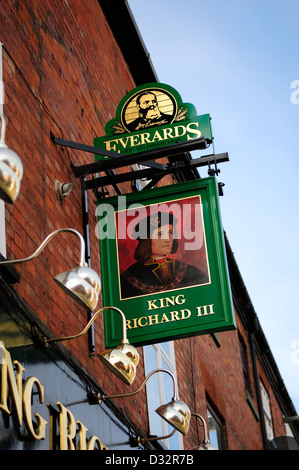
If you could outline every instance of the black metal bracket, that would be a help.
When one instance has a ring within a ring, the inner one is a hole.
[[[97,155],[100,155],[109,158],[116,159],[125,157],[125,155],[112,151],[92,146],[63,139],[56,137],[51,131],[50,136],[53,143],[66,147],[72,148]],[[143,165],[146,166],[156,168],[163,168],[163,165],[158,164],[155,162],[144,162]],[[82,174],[81,176],[86,176]]]
[[[122,183],[127,181],[131,181],[136,179],[140,179],[144,178],[150,180],[155,180],[160,179],[169,174],[174,174],[179,171],[187,167],[195,167],[206,166],[212,163],[219,163],[229,161],[228,154],[226,153],[221,154],[215,155],[197,158],[198,159],[192,159],[187,165],[182,162],[173,163],[167,164],[163,170],[144,169],[131,172],[121,173],[117,175],[114,175],[113,180],[116,183]],[[111,180],[109,176],[101,176],[103,177],[94,178],[85,182],[86,189],[90,189],[111,184]]]
[[[85,189],[93,189],[104,188],[108,185],[112,185],[116,190],[117,194],[120,194],[117,184],[130,181],[138,180],[144,178],[150,181],[143,189],[148,189],[154,185],[167,174],[175,174],[191,168],[196,168],[202,166],[209,166],[209,174],[217,174],[221,171],[216,167],[218,163],[229,161],[227,153],[209,155],[194,159],[182,160],[176,158],[184,153],[194,150],[200,150],[207,149],[211,143],[210,139],[206,139],[203,137],[185,142],[178,142],[168,146],[137,153],[127,155],[88,145],[58,138],[51,132],[51,139],[56,144],[103,156],[105,158],[99,161],[79,166],[72,163],[73,172],[76,178],[102,173],[106,173],[106,176],[94,177],[89,180],[85,180]],[[128,166],[135,164],[139,164],[148,168],[123,173],[115,174],[113,170]],[[172,160],[166,164],[158,163],[154,160],[163,158],[168,157]],[[103,190],[100,196],[105,197],[105,193]],[[215,165],[215,170],[210,169],[213,164]]]
[[[94,147],[87,145],[67,140],[58,138],[51,132],[50,131],[50,136],[53,143],[66,147],[72,148],[83,151],[92,153],[96,153]],[[105,156],[108,157],[115,157],[115,155],[119,155],[114,152],[105,151]],[[111,183],[114,188],[115,192],[119,195],[122,193],[114,182],[113,182]],[[107,176],[113,178],[114,172],[110,170],[107,170],[106,173]],[[74,164],[72,164],[72,167],[74,167]],[[103,193],[104,195],[104,190]]]
[[[128,166],[135,164],[141,164],[144,166],[148,166],[154,170],[160,170],[162,171],[166,169],[168,165],[162,164],[163,165],[150,161],[150,158],[154,160],[169,157],[174,157],[182,154],[182,153],[197,149],[206,149],[208,146],[206,139],[204,138],[197,139],[187,142],[179,142],[168,146],[127,155],[113,152],[115,157],[80,166],[75,165],[73,168],[74,175],[77,177],[93,174]],[[95,153],[99,155],[105,155],[106,149],[93,148],[97,151]]]

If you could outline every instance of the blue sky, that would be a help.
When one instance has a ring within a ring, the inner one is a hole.
[[[160,82],[169,84],[179,92],[183,101],[191,103],[196,107],[198,115],[209,113],[212,119],[215,153],[228,152],[230,161],[219,165],[218,181],[224,183],[224,196],[220,198],[223,225],[250,297],[281,374],[298,414],[299,410],[299,298],[298,273],[299,251],[298,247],[299,229],[298,211],[299,143],[299,68],[298,55],[299,33],[299,4],[297,0],[154,0],[129,0],[128,2]],[[207,169],[200,168],[201,177],[207,176]],[[193,157],[201,156],[195,150]]]

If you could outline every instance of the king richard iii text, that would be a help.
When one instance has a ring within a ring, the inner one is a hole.
[[[190,318],[192,314],[201,317],[215,314],[214,309],[214,304],[212,304],[201,306],[197,306],[192,313],[190,309],[184,308],[174,310],[170,310],[172,307],[185,304],[186,300],[183,294],[178,294],[180,295],[150,300],[147,301],[148,311],[163,309],[162,311],[156,313],[152,313],[146,316],[140,316],[127,321],[126,323],[127,329],[131,329],[161,324],[168,322],[172,322],[184,320]],[[167,307],[168,311],[164,311]]]

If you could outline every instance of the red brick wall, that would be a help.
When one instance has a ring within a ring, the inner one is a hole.
[[[3,76],[5,87],[6,144],[19,155],[23,163],[24,171],[20,193],[14,205],[6,205],[7,259],[23,258],[33,253],[47,235],[58,228],[70,227],[82,232],[81,182],[73,176],[71,162],[79,165],[95,161],[93,155],[53,144],[50,138],[51,131],[57,137],[93,145],[94,137],[105,135],[104,128],[107,121],[113,118],[117,107],[123,96],[135,86],[127,66],[110,30],[97,0],[28,0],[16,1],[5,0],[0,3],[1,30],[0,40],[3,44]],[[53,336],[63,336],[77,333],[83,329],[87,322],[87,312],[68,298],[55,283],[51,277],[72,267],[79,258],[79,239],[71,234],[60,234],[50,242],[40,256],[31,262],[15,266],[21,276],[21,281],[15,288],[46,326],[51,329]],[[119,380],[97,359],[89,357],[87,334],[73,342],[64,343],[85,368],[108,394],[132,391]],[[147,433],[147,416],[143,391],[134,399],[118,402],[143,432]],[[89,191],[88,198],[91,259],[91,266],[100,274],[99,242],[96,236],[95,199],[93,192]],[[62,207],[56,199],[54,187],[56,177],[61,182],[73,182],[72,192],[64,201]],[[103,320],[100,316],[95,323],[96,353],[104,350]],[[138,376],[134,384],[137,388],[143,380],[142,351],[140,347],[141,357]],[[129,182],[122,185],[123,193],[132,191]],[[109,186],[110,195],[115,194]]]
[[[246,402],[245,388],[242,369],[238,335],[237,331],[219,333],[220,348],[216,343],[211,335],[192,338],[183,341],[181,356],[191,358],[187,367],[180,367],[181,373],[180,383],[185,380],[185,389],[188,399],[185,399],[195,411],[206,418],[207,398],[211,405],[215,406],[218,415],[224,419],[225,441],[225,447],[230,450],[239,449],[262,449],[262,442],[260,428],[250,408]],[[199,428],[199,436],[203,439],[203,430],[195,422],[191,420],[190,430],[188,434],[188,441],[192,443],[193,433]],[[183,377],[188,370],[188,377]],[[192,387],[187,386],[192,382]],[[191,376],[193,370],[193,381]],[[196,433],[194,437],[196,443]]]
[[[180,398],[188,403],[192,411],[201,415],[206,419],[207,400],[214,407],[218,416],[223,418],[224,440],[224,449],[235,450],[264,450],[261,428],[261,424],[258,418],[258,407],[253,372],[253,367],[249,344],[248,335],[236,311],[237,330],[218,334],[219,343],[214,341],[212,335],[206,335],[182,340],[175,342],[176,357],[178,372],[178,381],[180,385]],[[272,417],[274,429],[274,437],[283,436],[285,432],[280,408],[273,390],[261,365],[258,360],[258,372],[270,396]],[[241,335],[248,351],[247,357],[248,361],[250,392],[255,411],[254,413],[246,398],[245,385],[242,368],[239,334]],[[192,418],[185,445],[187,449],[195,445],[199,439],[203,439],[203,429],[199,419]]]
[[[20,194],[14,205],[6,205],[7,259],[22,258],[31,254],[48,234],[58,228],[73,227],[82,233],[81,183],[72,175],[71,162],[79,165],[93,161],[93,155],[54,145],[50,138],[50,132],[59,137],[92,145],[94,137],[104,135],[105,122],[114,117],[117,106],[122,97],[134,87],[134,82],[96,0],[21,0],[2,0],[0,4],[1,29],[0,38],[4,45],[3,56],[3,69],[6,99],[4,109],[7,120],[6,144],[22,158],[24,173]],[[206,396],[210,398],[223,417],[226,431],[226,447],[230,449],[262,449],[260,427],[246,401],[241,364],[238,332],[220,333],[221,348],[217,346],[211,336],[184,339],[175,343],[180,398],[190,405],[191,410],[206,417]],[[74,266],[74,260],[79,258],[79,244],[75,235],[58,235],[35,261],[15,267],[21,273],[21,282],[14,287],[56,337],[81,332],[87,321],[86,311],[65,296],[51,278],[58,273]],[[111,374],[97,359],[90,358],[88,352],[88,339],[86,335],[75,341],[65,344],[91,375],[108,394],[132,391]],[[145,390],[132,398],[120,400],[116,402],[143,433],[147,435],[147,418]],[[95,232],[95,200],[92,190],[88,195],[91,256],[91,266],[100,273],[98,242]],[[55,197],[54,184],[56,178],[61,182],[73,182],[73,190],[61,206]],[[191,421],[190,430],[185,440],[186,448],[192,447],[203,435],[199,422]],[[95,322],[95,338],[98,352],[104,349],[103,320]],[[279,407],[271,390],[273,402],[273,417],[279,432],[283,431]],[[139,386],[143,380],[142,351],[139,347],[141,360],[134,388]],[[247,335],[238,319],[239,330],[247,342]],[[130,184],[123,184],[123,192],[130,192]]]

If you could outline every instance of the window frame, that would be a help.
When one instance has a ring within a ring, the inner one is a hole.
[[[5,210],[5,205],[4,201],[0,200],[0,252],[3,257],[6,258],[6,229]]]
[[[215,409],[215,408],[207,399],[207,415],[208,433],[208,437],[211,443],[219,450],[225,450],[224,444],[225,440],[224,441],[225,426],[223,418],[220,415]],[[213,431],[211,424],[211,420],[213,420],[215,424],[215,433],[216,433],[215,437],[211,435]]]
[[[174,341],[148,345],[143,347],[145,375],[147,376],[150,372],[158,368],[167,369],[173,374],[177,381]],[[153,399],[150,393],[150,386],[149,382],[153,379],[150,378],[146,386],[146,393],[149,427],[149,435],[165,436],[171,433],[173,429],[167,422],[158,416],[153,409],[152,403]],[[157,381],[159,401],[159,405],[167,403],[173,396],[173,387],[171,390],[171,397],[166,389],[167,381],[172,383],[172,379],[168,374],[162,373],[156,373]],[[176,432],[172,437],[157,441],[161,444],[162,442],[166,449],[171,450],[184,450],[183,437],[180,432]],[[155,364],[149,360],[150,350],[155,356]],[[159,422],[161,428],[157,429],[157,415]],[[155,398],[157,401],[157,394]]]
[[[269,441],[273,440],[275,436],[274,433],[273,416],[272,418],[271,401],[270,396],[261,378],[260,377],[259,383],[260,381],[260,387],[262,402],[264,418],[266,431],[267,438]]]

